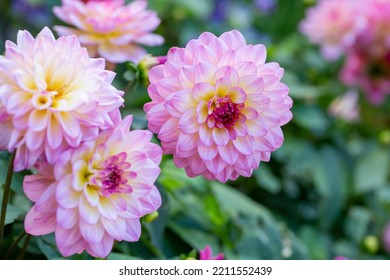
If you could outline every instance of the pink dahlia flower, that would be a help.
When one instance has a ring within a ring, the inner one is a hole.
[[[140,217],[155,211],[161,206],[161,197],[154,183],[160,172],[159,164],[162,156],[161,148],[157,145],[150,142],[152,135],[149,131],[129,131],[132,119],[129,115],[114,129],[108,130],[99,135],[96,140],[85,142],[78,148],[65,151],[54,166],[43,164],[38,165],[38,174],[26,176],[23,185],[26,194],[35,204],[26,216],[25,223],[26,232],[33,235],[44,235],[55,231],[55,237],[58,248],[64,256],[69,256],[86,250],[92,256],[103,258],[107,256],[112,249],[114,240],[134,242],[139,239],[141,232]]]
[[[282,145],[283,137],[281,126],[287,123],[292,117],[290,110],[293,102],[288,95],[288,87],[280,82],[284,71],[277,63],[266,63],[266,48],[262,45],[247,45],[241,33],[236,30],[222,34],[219,38],[210,33],[204,33],[197,39],[191,40],[185,48],[171,48],[167,56],[167,63],[152,68],[149,73],[150,84],[148,91],[152,101],[144,105],[149,123],[149,129],[157,134],[161,141],[164,153],[173,154],[175,164],[179,167],[184,168],[190,177],[201,175],[210,180],[216,179],[222,182],[235,179],[240,175],[248,177],[261,161],[269,161],[270,153]]]
[[[360,36],[359,44],[357,47],[366,52],[371,56],[382,56],[386,53],[390,51],[390,1],[386,0],[370,0],[369,3],[364,11],[368,24]]]
[[[7,148],[10,152],[17,149],[15,164],[15,170],[20,170],[32,167],[39,157],[44,155],[49,163],[54,163],[62,151],[69,146],[76,147],[83,141],[92,139],[97,136],[99,129],[106,129],[114,126],[119,114],[118,108],[123,104],[122,92],[115,89],[111,84],[114,78],[115,73],[104,70],[105,64],[103,59],[93,59],[89,58],[86,50],[80,46],[76,36],[62,37],[56,40],[49,28],[44,28],[34,39],[28,31],[22,31],[18,32],[17,45],[7,40],[5,56],[0,56],[0,119],[6,118],[8,123],[6,132],[10,136],[1,135],[0,148]],[[4,145],[4,137],[8,139],[8,144]],[[13,127],[8,126],[11,122]]]
[[[199,260],[222,260],[224,259],[224,255],[223,253],[219,253],[219,254],[213,257],[213,253],[211,247],[208,245],[206,245],[204,249],[199,251]]]
[[[309,9],[306,14],[306,18],[302,21],[300,26],[301,32],[307,36],[311,41],[313,43],[320,44],[324,57],[329,60],[338,58],[345,49],[353,45],[357,37],[367,24],[363,11],[368,2],[364,0],[320,0],[318,5]]]
[[[366,95],[369,101],[374,104],[381,104],[385,99],[386,95],[390,94],[390,50],[383,56],[374,57],[367,53],[370,51],[351,51],[347,54],[346,61],[341,72],[341,80],[348,85],[361,87]]]
[[[80,41],[88,50],[91,56],[99,56],[104,58],[113,63],[121,63],[127,61],[133,61],[138,62],[147,52],[138,45],[152,46],[161,45],[164,40],[160,35],[150,33],[159,26],[160,20],[154,11],[146,10],[147,0],[136,0],[126,6],[124,0],[89,1],[67,0],[62,0],[62,7],[55,7],[54,12],[59,19],[75,27],[57,26],[53,28],[61,35],[68,35],[73,34],[77,35]]]

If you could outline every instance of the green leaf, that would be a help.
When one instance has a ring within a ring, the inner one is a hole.
[[[7,209],[5,221],[5,225],[10,224],[12,223],[22,215],[26,213],[26,211],[18,207],[14,206],[10,204],[8,204]]]
[[[263,163],[260,167],[254,171],[254,176],[259,186],[274,194],[280,193],[281,189],[281,183],[279,179],[274,175],[268,165]]]
[[[360,243],[364,237],[366,235],[371,218],[371,215],[370,210],[363,207],[358,206],[354,206],[349,210],[347,218],[345,224],[345,230],[348,237],[356,243]]]
[[[107,257],[108,260],[141,260],[143,259],[134,256],[126,255],[126,254],[111,252]]]
[[[347,186],[348,182],[346,166],[341,157],[339,152],[330,146],[326,146],[320,150],[315,167],[313,176],[314,184],[321,195],[320,208],[321,206],[322,219],[320,219],[320,224],[327,228],[332,225],[339,214],[347,198]]]
[[[354,187],[356,194],[361,194],[381,188],[387,185],[387,178],[390,166],[389,165],[390,161],[389,154],[388,150],[378,146],[364,155],[358,160],[354,173]]]
[[[295,105],[292,109],[294,117],[293,121],[303,128],[309,129],[313,131],[318,131],[323,132],[329,127],[330,123],[329,119],[323,110],[318,107],[314,105],[308,105],[304,106],[300,105]]]
[[[203,249],[206,245],[210,245],[213,249],[215,252],[219,251],[218,240],[216,236],[212,234],[210,234],[204,231],[193,228],[181,226],[173,222],[169,223],[169,228],[178,235],[181,239],[187,243],[193,248],[198,250]]]
[[[60,253],[57,248],[55,241],[54,235],[50,233],[50,235],[44,237],[40,237],[36,239],[38,246],[41,251],[49,260],[58,259],[63,259],[62,255]]]

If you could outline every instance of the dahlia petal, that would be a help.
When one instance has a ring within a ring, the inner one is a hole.
[[[63,112],[57,115],[58,119],[59,117],[59,122],[61,125],[64,133],[72,138],[74,138],[78,137],[81,132],[80,126],[79,123],[75,117],[70,113]]]
[[[216,83],[221,79],[224,78],[222,79],[228,80],[232,87],[238,85],[239,81],[239,77],[237,72],[233,67],[229,66],[223,66],[216,71],[213,78]]]
[[[195,137],[192,135],[184,133],[180,133],[178,138],[177,145],[177,149],[180,151],[190,151],[196,148],[199,142],[197,137]]]
[[[205,125],[200,125],[199,130],[199,136],[200,140],[204,145],[208,146],[212,145],[214,141],[213,140],[212,132],[213,130],[209,128]]]
[[[247,94],[239,87],[234,87],[230,89],[229,94],[231,101],[237,104],[244,103],[247,97]]]
[[[78,221],[78,217],[77,212],[75,209],[67,209],[60,207],[58,207],[56,211],[56,217],[58,226],[59,225],[64,229],[70,229],[74,227]]]
[[[141,205],[141,216],[155,212],[161,206],[162,202],[161,196],[159,191],[156,186],[152,186],[150,192],[145,196],[141,198],[140,197]]]
[[[182,116],[179,122],[179,126],[180,131],[185,133],[190,134],[196,133],[199,129],[199,127],[198,123],[194,121],[196,118],[196,111],[192,109],[188,109],[190,110],[185,111]]]
[[[57,226],[55,233],[55,236],[56,242],[60,251],[64,256],[69,255],[71,255],[77,253],[84,248],[82,245],[85,245],[78,227],[74,227],[69,229],[62,228],[61,226]],[[80,241],[83,241],[81,245],[80,242]]]
[[[228,143],[230,139],[229,134],[226,128],[214,128],[212,132],[212,137],[214,141],[218,146],[225,145]]]
[[[160,45],[164,43],[164,39],[162,36],[155,34],[145,34],[135,39],[134,42],[148,46],[156,46]]]
[[[237,64],[240,63],[240,59],[235,50],[229,50],[222,55],[218,63],[218,66],[219,68],[225,66],[231,66],[236,67]]]
[[[246,123],[247,126],[249,131],[249,134],[254,137],[262,137],[267,134],[267,130],[264,126],[264,124],[262,121],[258,120],[248,120]]]
[[[54,117],[55,116],[51,116],[48,120],[47,142],[52,149],[58,148],[62,141],[62,132],[58,123]]]
[[[256,76],[257,74],[257,68],[253,61],[244,61],[239,63],[238,63],[235,68],[239,76],[239,77],[252,76]]]
[[[79,214],[80,216],[83,220],[85,222],[92,225],[97,223],[99,221],[100,217],[100,215],[98,209],[89,204],[89,202],[83,197],[81,197],[79,204]]]
[[[29,199],[34,202],[38,201],[39,198],[50,184],[50,180],[47,180],[46,177],[40,174],[32,174],[34,175],[25,176],[24,180],[23,181],[23,188],[24,192]]]
[[[179,125],[179,120],[175,119],[176,118],[171,118],[161,126],[161,129],[159,133],[159,139],[163,141],[173,142],[177,138],[179,134],[179,130],[177,129]]]
[[[139,220],[137,219],[133,219],[135,220],[127,220],[126,223],[126,234],[124,238],[125,241],[131,242],[138,241],[140,237],[141,233],[141,225]]]
[[[204,160],[208,161],[214,159],[218,152],[217,146],[214,145],[212,146],[199,145],[198,148],[199,156]]]
[[[95,207],[96,206],[100,203],[99,202],[101,203],[99,194],[98,194],[97,190],[93,187],[89,185],[87,185],[84,189],[84,195],[90,205]]]
[[[226,166],[226,162],[222,160],[223,159],[218,156],[217,157],[210,161],[206,161],[206,165],[208,170],[214,175],[220,173]]]
[[[131,170],[136,172],[142,170],[146,163],[148,158],[146,154],[143,152],[139,151],[135,151],[130,153],[129,152],[127,159],[129,160],[127,161],[131,163]]]
[[[253,120],[257,118],[258,118],[259,114],[258,114],[257,110],[251,107],[246,107],[240,112],[245,115],[245,117],[249,120]]]
[[[217,146],[219,155],[226,163],[230,165],[234,165],[238,158],[238,152],[236,148],[234,146],[232,142],[229,142],[227,145],[223,146]]]
[[[239,152],[245,155],[249,155],[253,154],[255,145],[252,137],[237,137],[233,142],[234,145]]]
[[[207,119],[208,115],[208,111],[207,104],[205,101],[201,101],[197,106],[196,113],[196,117],[199,124],[205,123]]]
[[[104,235],[104,229],[103,225],[99,222],[95,224],[91,224],[93,225],[87,223],[80,219],[79,224],[80,232],[83,238],[90,244],[96,244],[102,241],[102,239]]]
[[[251,94],[260,93],[263,91],[264,87],[264,83],[263,79],[256,76],[246,76],[241,78],[240,77],[239,85],[247,94]]]
[[[229,179],[233,179],[231,178],[234,171],[234,169],[229,166],[227,166],[220,172],[215,174],[216,179],[220,181],[221,182],[226,183]],[[218,254],[216,258],[220,258],[220,256]]]
[[[111,202],[109,198],[101,197],[98,205],[97,206],[99,211],[101,215],[107,219],[111,219],[111,220],[116,218],[118,213],[117,212],[114,206]]]
[[[216,87],[215,85],[216,91],[218,96],[224,96],[228,95],[229,92],[232,86],[231,80],[227,79],[229,78],[221,77],[216,82]]]
[[[211,99],[215,94],[215,88],[209,84],[207,83],[202,82],[195,85],[192,91],[192,95],[195,100],[198,101],[205,101]]]
[[[120,45],[120,46],[112,44],[106,44],[101,44],[98,48],[98,52],[101,56],[106,58],[110,61],[114,63],[121,63],[127,61],[132,61],[136,63],[137,63],[147,54],[145,50],[142,48],[138,46],[134,45]]]
[[[122,241],[126,235],[126,223],[125,219],[121,218],[118,217],[117,219],[113,220],[102,218],[101,221],[107,233],[114,239],[120,241]]]
[[[32,235],[37,235],[37,236],[49,234],[55,230],[56,223],[55,214],[51,213],[47,213],[36,211],[36,207],[34,207],[30,209],[30,210],[26,215],[24,224],[26,232]]]
[[[182,88],[192,88],[194,84],[194,67],[192,66],[185,66],[180,68],[178,78],[179,76],[179,83]]]
[[[58,182],[56,194],[56,199],[59,205],[67,209],[76,207],[79,203],[80,197],[79,193],[73,190],[72,185],[72,180],[70,175],[67,175]]]
[[[193,171],[193,175],[192,177],[199,175],[205,172],[207,168],[206,165],[205,161],[202,159],[201,159],[199,155],[195,154],[195,155],[189,158],[188,160],[189,168],[190,166],[192,173]],[[190,176],[191,178],[191,174],[187,174]]]
[[[183,90],[175,93],[168,98],[167,99],[165,103],[165,107],[167,111],[171,116],[180,118],[181,114],[188,109],[194,106],[194,102],[191,95],[191,90],[187,89]]]
[[[39,149],[42,150],[42,145],[44,141],[44,139],[46,135],[45,131],[34,132],[31,130],[27,130],[27,131],[25,134],[25,142],[30,152],[35,151]],[[42,153],[41,151],[40,154]]]
[[[219,38],[225,42],[228,47],[234,50],[236,50],[246,46],[246,42],[244,37],[243,36],[239,31],[235,30],[232,31],[223,33]]]
[[[217,70],[216,66],[210,63],[202,62],[201,62],[195,66],[194,75],[193,73],[194,78],[193,80],[195,84],[202,83],[212,84],[214,75]]]
[[[197,64],[203,62],[214,64],[218,61],[218,57],[217,56],[213,51],[206,46],[202,45],[201,45],[197,47],[193,54],[192,60],[193,64]]]
[[[237,133],[237,136],[242,137],[244,137],[248,135],[249,129],[248,131],[248,127],[245,123],[237,122],[234,127],[234,129]]]

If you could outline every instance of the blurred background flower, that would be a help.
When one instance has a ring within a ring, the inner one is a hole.
[[[386,13],[387,0],[357,0],[361,12],[378,9],[382,10],[371,14],[365,35],[353,39],[353,44],[342,52],[340,58],[332,61],[325,59],[320,49],[323,44],[315,45],[301,33],[300,26],[311,9],[322,2],[313,0],[276,0],[272,1],[238,0],[202,0],[192,1],[170,0],[149,0],[147,9],[156,11],[161,23],[154,32],[165,38],[165,44],[144,49],[153,56],[164,56],[172,46],[184,47],[191,40],[208,31],[218,36],[227,31],[237,29],[242,33],[248,44],[264,44],[267,48],[267,60],[278,62],[285,71],[282,80],[290,89],[289,96],[294,100],[293,119],[283,127],[284,145],[272,153],[270,161],[261,163],[250,178],[241,178],[226,184],[208,181],[200,177],[189,179],[184,171],[176,167],[171,156],[163,156],[161,167],[162,171],[156,183],[162,196],[162,205],[158,210],[158,217],[149,224],[146,217],[141,219],[142,233],[139,242],[117,242],[107,259],[178,259],[192,250],[195,254],[209,245],[215,253],[223,253],[226,259],[333,259],[339,255],[351,259],[390,259],[386,238],[390,212],[390,119],[389,114],[390,102],[386,89],[389,78],[386,41],[389,19]],[[139,65],[124,63],[116,67],[115,88],[126,89],[125,105],[121,110],[122,116],[133,114],[132,128],[143,129],[147,127],[146,115],[142,108],[144,104],[151,101],[147,93],[147,78],[138,83],[140,76]],[[24,175],[32,173],[25,171],[14,175],[11,188],[11,198],[8,208],[4,244],[8,249],[23,229],[24,218],[31,205],[20,186]],[[0,4],[1,53],[6,39],[16,41],[17,29],[28,29],[34,36],[44,27],[28,20],[30,12],[25,14],[10,10],[15,1],[3,0]],[[24,259],[54,259],[64,257],[57,251],[54,235],[29,237]],[[39,21],[46,22],[50,26],[64,24],[52,14],[52,7],[62,5],[60,0],[26,0],[33,8],[44,7]],[[0,152],[0,183],[5,181],[5,170],[10,155],[6,152]],[[347,120],[331,114],[329,110],[333,103],[342,103],[338,110]],[[76,259],[92,259],[87,253],[67,258]],[[21,250],[17,246],[15,251],[9,253],[9,258],[17,258]],[[368,100],[371,96],[380,97],[375,106]],[[343,71],[351,74],[350,83],[342,76]],[[344,29],[338,27],[333,34],[341,34]],[[358,115],[359,121],[346,121]],[[358,93],[346,95],[351,89]],[[329,0],[344,6],[339,0]],[[338,9],[339,14],[349,14]],[[318,35],[324,34],[320,28]]]

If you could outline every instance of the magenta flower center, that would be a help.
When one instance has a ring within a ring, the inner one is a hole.
[[[246,106],[243,104],[239,104],[233,103],[229,97],[225,97],[219,98],[220,97],[215,97],[208,102],[209,114],[207,118],[207,122],[210,128],[211,127],[224,128],[229,129],[233,127],[237,121],[242,121],[242,118],[246,118],[240,111]]]
[[[102,195],[107,197],[114,193],[132,193],[132,187],[128,183],[128,181],[136,177],[136,173],[128,169],[132,166],[129,162],[126,162],[127,156],[126,152],[122,152],[122,153],[109,157],[103,164],[98,177],[102,184],[101,193]]]

